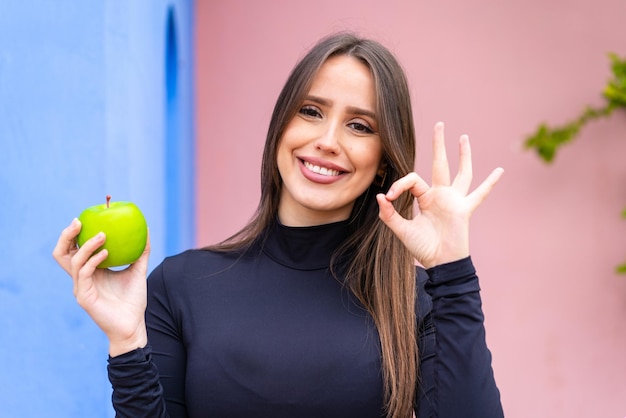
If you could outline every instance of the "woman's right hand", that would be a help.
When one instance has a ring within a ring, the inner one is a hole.
[[[58,263],[73,279],[75,296],[79,305],[84,309],[109,338],[109,354],[113,357],[147,345],[147,333],[145,323],[145,312],[147,300],[147,266],[150,249],[149,234],[145,250],[137,261],[124,270],[118,271],[96,268],[108,255],[106,249],[94,254],[96,250],[104,244],[106,237],[101,233],[90,239],[81,247],[77,249],[76,238],[81,228],[79,219],[74,219],[70,225],[63,230],[52,255]]]

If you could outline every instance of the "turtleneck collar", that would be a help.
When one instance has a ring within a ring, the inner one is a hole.
[[[262,251],[275,261],[287,267],[299,270],[315,270],[328,268],[333,254],[339,245],[348,237],[350,230],[348,220],[334,223],[307,227],[291,227],[283,225],[277,220],[269,229],[263,246]]]

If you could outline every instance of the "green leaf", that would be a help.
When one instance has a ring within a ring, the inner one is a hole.
[[[603,92],[603,96],[608,100],[610,105],[616,107],[626,107],[626,58],[622,59],[613,53],[609,53],[609,57],[611,61],[611,67],[613,75],[612,79],[608,80]]]
[[[604,116],[612,110],[607,108],[597,108],[587,107],[581,115],[575,120],[566,124],[553,128],[544,123],[540,125],[535,134],[527,138],[525,142],[525,148],[535,149],[542,159],[546,162],[552,162],[558,149],[562,146],[573,140],[583,126],[590,120]]]
[[[616,271],[617,273],[622,274],[626,274],[626,263],[623,264],[618,266],[617,265]]]
[[[558,150],[564,145],[572,141],[576,136],[584,125],[590,121],[596,119],[609,116],[615,108],[621,107],[626,108],[626,58],[622,59],[613,53],[609,53],[609,57],[611,61],[611,68],[613,77],[607,81],[602,93],[607,102],[606,106],[598,108],[587,106],[579,116],[571,121],[560,126],[555,127],[551,127],[544,123],[539,126],[535,133],[527,138],[524,144],[527,149],[534,149],[543,160],[549,163],[553,161]]]

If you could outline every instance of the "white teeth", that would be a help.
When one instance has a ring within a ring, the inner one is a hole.
[[[304,160],[304,164],[307,169],[313,172],[326,176],[336,176],[340,174],[341,173],[337,170],[331,169],[314,165]]]

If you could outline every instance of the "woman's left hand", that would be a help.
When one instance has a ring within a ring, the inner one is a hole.
[[[439,122],[435,125],[433,143],[432,186],[429,186],[417,173],[411,173],[393,183],[387,193],[377,195],[380,219],[396,234],[420,264],[427,268],[461,259],[469,256],[469,220],[473,212],[484,200],[502,175],[503,169],[497,168],[473,191],[469,193],[472,177],[472,165],[469,138],[465,135],[461,136],[459,147],[460,153],[458,174],[451,183],[448,161],[444,142],[443,123]],[[407,190],[416,198],[419,210],[413,219],[406,219],[399,214],[391,203]]]

